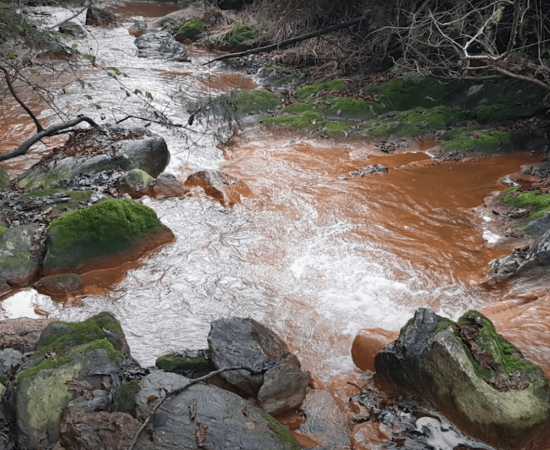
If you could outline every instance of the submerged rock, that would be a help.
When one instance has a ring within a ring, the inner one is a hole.
[[[178,61],[187,61],[188,53],[185,47],[174,39],[170,33],[163,31],[159,31],[155,32],[150,32],[142,35],[137,38],[134,43],[138,49],[138,56],[154,59],[166,59]]]
[[[155,232],[169,232],[161,223],[154,210],[130,200],[106,200],[88,208],[67,213],[51,223],[47,230],[46,253],[43,266],[43,271],[45,275],[63,272],[77,273],[105,258],[126,250],[149,238]]]
[[[216,170],[203,170],[194,173],[188,177],[185,183],[186,187],[201,187],[207,195],[215,199],[224,207],[231,207],[237,203],[240,203],[241,199],[240,195],[249,189],[245,183]]]
[[[500,448],[513,450],[530,446],[543,449],[550,432],[550,384],[540,369],[524,359],[520,351],[498,334],[489,320],[475,311],[471,311],[462,316],[456,324],[425,309],[420,309],[402,330],[398,340],[391,343],[375,357],[376,370],[375,381],[378,387],[397,395],[406,394],[425,398],[467,434]]]
[[[177,448],[196,450],[212,448],[223,449],[299,450],[299,446],[286,428],[265,412],[235,394],[211,385],[195,384],[174,397],[166,401],[155,414],[149,436],[142,433],[135,450],[171,450]],[[140,390],[136,397],[138,408],[138,418],[144,419],[166,393],[165,389],[169,391],[186,385],[190,380],[174,373],[154,372],[142,380]]]
[[[217,369],[232,367],[247,367],[257,371],[267,369],[263,375],[252,375],[246,371],[235,371],[222,373],[222,377],[232,385],[249,395],[257,397],[260,406],[271,414],[277,414],[290,410],[299,408],[305,396],[310,379],[309,374],[301,371],[300,363],[297,357],[289,352],[287,344],[279,338],[276,334],[253,319],[235,318],[226,318],[212,322],[208,340],[213,362]]]
[[[35,319],[20,318],[0,321],[0,349],[4,349],[9,348],[14,349],[22,353],[28,353],[34,351],[43,331],[53,321],[49,319]]]
[[[0,240],[0,277],[4,278],[10,285],[21,286],[25,285],[32,281],[38,272],[39,266],[38,260],[39,256],[34,250],[33,247],[37,238],[36,236],[40,229],[40,225],[26,225],[19,227],[11,227],[3,234]]]
[[[82,413],[72,414],[68,416],[61,422],[60,431],[60,443],[66,449],[93,450],[120,450],[128,448],[134,436],[139,429],[141,423],[128,414],[120,413],[97,412],[95,413]]]
[[[45,277],[36,282],[34,286],[38,291],[47,295],[61,295],[78,292],[83,289],[82,279],[80,275],[68,273],[70,274],[51,275],[51,276]]]

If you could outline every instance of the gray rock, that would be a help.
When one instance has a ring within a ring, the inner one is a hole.
[[[226,318],[212,322],[208,340],[213,362],[217,369],[229,367],[247,367],[257,370],[266,370],[265,375],[252,375],[246,371],[227,372],[222,374],[226,381],[249,395],[256,396],[261,407],[273,414],[277,414],[290,410],[299,408],[304,398],[310,379],[309,374],[301,371],[300,363],[297,357],[289,352],[287,344],[279,338],[276,334],[253,319],[233,318]]]
[[[3,234],[0,240],[0,249],[2,253],[0,256],[0,277],[4,278],[10,285],[21,286],[28,284],[35,277],[38,272],[39,267],[37,255],[32,253],[31,248],[35,241],[35,235],[41,226],[38,225],[26,225],[19,227],[11,227]]]
[[[107,391],[100,389],[90,390],[86,396],[78,396],[74,399],[68,402],[65,408],[65,413],[73,415],[77,414],[92,413],[101,411],[105,409],[109,401],[109,394]]]
[[[12,289],[4,278],[0,278],[0,296],[2,296],[8,294]]]
[[[122,450],[128,448],[135,434],[141,425],[141,423],[128,414],[122,413],[115,413],[99,412],[97,413],[85,413],[71,414],[64,419],[60,427],[60,442],[63,447],[67,449],[90,450]]]
[[[149,191],[152,191],[151,187],[154,183],[154,179],[146,172],[139,169],[135,169],[128,172],[120,179],[118,188],[120,192],[136,195],[144,195],[149,193]]]
[[[547,213],[542,216],[534,221],[526,227],[524,231],[530,235],[535,236],[541,236],[545,234],[550,228],[550,213]]]
[[[19,318],[0,321],[0,349],[12,348],[22,353],[26,353],[33,352],[36,348],[38,342],[43,331],[54,320],[46,319],[35,319]]]
[[[128,30],[130,35],[135,36],[133,37],[138,37],[147,32],[147,23],[143,21],[137,21],[133,24],[132,24]]]
[[[12,368],[21,365],[25,359],[24,355],[20,352],[14,349],[8,348],[9,349],[0,350],[0,374],[5,375],[10,374]]]
[[[300,448],[287,429],[266,413],[235,394],[211,385],[196,384],[174,397],[166,401],[159,409],[153,419],[153,427],[148,436],[144,433],[138,442],[135,450],[168,450],[179,449],[198,450],[202,449],[231,450],[235,449],[252,450],[296,450]],[[173,373],[153,372],[142,380],[140,392],[136,396],[139,418],[143,419],[164,395],[165,391],[184,386],[190,381],[186,378]],[[154,396],[159,398],[151,401]]]
[[[73,293],[81,291],[83,287],[81,275],[69,273],[65,274],[53,275],[42,278],[33,285],[38,291],[47,295],[65,295],[68,293]]]
[[[162,31],[158,31],[156,32],[150,32],[142,35],[137,38],[134,43],[138,48],[138,56],[154,59],[166,59],[178,61],[187,61],[188,57],[188,53],[185,47],[174,39],[168,32]]]
[[[117,22],[115,14],[105,9],[94,7],[89,7],[86,13],[86,25],[97,26],[107,26],[115,24]]]
[[[83,28],[78,24],[74,22],[70,21],[69,21],[59,27],[59,32],[70,36],[83,36],[86,34]]]
[[[154,196],[159,198],[174,197],[182,197],[189,193],[189,189],[184,186],[184,184],[177,180],[177,179],[174,175],[163,173],[155,180],[154,191]]]
[[[79,174],[93,174],[114,169],[121,169],[127,171],[134,169],[140,169],[146,172],[152,177],[156,177],[162,173],[170,161],[170,154],[164,139],[149,132],[144,133],[139,129],[124,129],[120,127],[108,127],[93,129],[79,136],[78,141],[67,143],[63,152],[53,158],[43,160],[24,173],[19,178],[19,185],[28,190],[59,185]],[[75,154],[80,156],[67,156],[71,154]]]

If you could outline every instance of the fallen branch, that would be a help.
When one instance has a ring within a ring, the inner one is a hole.
[[[366,19],[363,15],[361,18],[358,18],[325,28],[320,30],[296,37],[274,44],[237,53],[232,53],[224,55],[203,63],[203,65],[208,65],[214,62],[232,58],[243,57],[252,54],[262,53],[283,48],[302,41],[313,38],[357,24]]]
[[[246,367],[230,367],[211,372],[205,376],[190,380],[187,384],[179,388],[166,392],[165,398],[162,398],[160,402],[152,408],[144,422],[136,433],[128,449],[129,450],[133,450],[141,434],[153,417],[156,412],[164,403],[168,399],[181,393],[193,385],[207,380],[212,377],[228,371],[246,370],[252,375],[262,374],[265,371],[259,371]]]
[[[13,97],[27,113],[31,118],[34,122],[37,128],[37,133],[44,131],[42,126],[38,119],[23,101],[19,97],[16,92],[11,81],[11,77],[8,70],[4,67],[0,65],[0,69],[4,74],[7,85],[9,90]]]
[[[42,130],[26,141],[19,147],[10,153],[0,155],[0,161],[3,161],[24,155],[35,143],[45,137],[50,137],[56,135],[61,131],[74,126],[82,122],[86,122],[93,127],[98,127],[97,123],[90,118],[85,116],[78,116],[78,117],[70,121],[55,125]]]

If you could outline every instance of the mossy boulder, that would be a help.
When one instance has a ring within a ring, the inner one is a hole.
[[[538,190],[534,190],[518,192],[518,186],[507,189],[500,197],[500,201],[505,204],[514,206],[518,208],[529,209],[529,216],[521,221],[521,225],[525,226],[532,221],[540,218],[550,211],[550,194],[541,192]]]
[[[167,372],[172,372],[179,373],[191,378],[206,374],[213,370],[211,363],[211,361],[203,356],[182,356],[169,354],[161,356],[157,359],[155,364],[158,368]]]
[[[38,255],[32,248],[36,240],[35,236],[40,227],[37,225],[26,225],[18,227],[11,227],[5,231],[0,239],[0,277],[4,278],[10,285],[21,286],[25,285],[31,282],[39,270]]]
[[[70,389],[70,384],[75,383],[77,387],[83,382],[89,383],[95,389],[100,390],[103,377],[120,370],[124,355],[116,350],[108,340],[100,339],[82,345],[78,345],[63,353],[54,355],[35,366],[20,373],[17,379],[17,431],[19,446],[23,448],[51,448],[59,439],[59,425],[63,416],[64,409],[78,392]]]
[[[269,91],[263,90],[241,90],[235,92],[233,98],[236,105],[240,112],[244,114],[261,113],[274,108],[279,104],[279,96]]]
[[[0,189],[9,189],[11,184],[10,178],[6,171],[2,169],[0,169]]]
[[[37,344],[36,352],[33,356],[34,361],[41,357],[48,352],[54,352],[58,354],[65,353],[73,347],[99,340],[107,340],[113,345],[114,349],[126,355],[131,354],[119,321],[110,312],[102,312],[82,322],[53,322],[44,329]]]
[[[81,275],[69,273],[67,274],[62,274],[45,277],[36,282],[34,286],[38,291],[47,295],[65,295],[69,293],[76,293],[82,290],[83,287]]]
[[[58,273],[78,273],[94,263],[128,249],[153,233],[162,230],[163,226],[153,210],[130,200],[108,199],[88,208],[69,212],[53,221],[47,229],[46,254],[43,266],[43,270],[46,275]]]
[[[510,150],[514,145],[517,140],[515,136],[509,131],[504,131],[466,127],[448,131],[443,134],[443,139],[442,148],[444,152],[490,152]]]
[[[463,315],[457,323],[441,317],[426,309],[420,309],[416,313],[411,324],[402,330],[398,340],[391,343],[375,357],[375,383],[379,388],[397,395],[411,395],[425,398],[466,433],[499,448],[514,450],[527,447],[542,448],[550,432],[550,384],[540,369],[525,359],[520,350],[499,335],[490,321],[478,312],[470,311]]]
[[[242,46],[249,46],[254,43],[254,41],[259,31],[258,29],[254,27],[250,24],[245,21],[237,21],[233,23],[230,32],[225,35],[224,39],[230,43],[230,44]]]
[[[128,172],[120,179],[118,187],[119,191],[125,193],[136,195],[143,195],[147,193],[150,188],[153,184],[154,180],[148,173],[142,170],[138,169],[133,170]]]
[[[189,39],[192,40],[196,39],[206,28],[205,22],[201,19],[196,18],[188,21],[181,27],[180,27],[175,36],[175,39],[181,42],[181,41]]]
[[[296,92],[298,99],[302,100],[307,99],[320,92],[323,91],[344,90],[347,87],[345,82],[340,79],[332,80],[314,84],[302,86],[297,88]]]
[[[140,379],[136,379],[124,384],[118,388],[115,392],[113,402],[113,408],[114,412],[118,412],[130,414],[135,417],[136,415],[136,396],[140,390],[141,381]]]

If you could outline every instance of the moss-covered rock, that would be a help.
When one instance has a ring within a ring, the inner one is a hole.
[[[259,30],[255,28],[245,21],[237,21],[233,23],[230,33],[225,35],[225,40],[232,44],[247,46],[251,45],[254,41],[259,31]]]
[[[38,255],[34,253],[31,249],[35,241],[35,235],[39,229],[39,225],[27,225],[18,227],[12,227],[6,230],[0,239],[0,277],[4,278],[10,285],[22,286],[27,284],[33,280],[37,273],[39,268],[38,261]]]
[[[10,188],[11,182],[9,176],[5,170],[1,169],[0,170],[0,189],[8,189]]]
[[[124,384],[118,388],[115,392],[113,402],[113,408],[114,412],[119,412],[126,413],[130,414],[135,417],[136,413],[136,396],[140,389],[141,380],[136,379]]]
[[[302,86],[297,88],[296,91],[297,97],[301,100],[306,99],[316,94],[321,91],[325,91],[342,90],[346,89],[346,84],[340,79],[333,80],[315,84]]]
[[[472,128],[468,127],[466,128],[459,128],[446,132],[443,136],[444,141],[441,148],[446,152],[450,152],[457,151],[462,152],[466,151],[473,152],[489,152],[501,150],[509,150],[513,145],[512,133],[508,131]]]
[[[519,208],[524,208],[529,209],[530,213],[528,217],[524,220],[522,224],[526,224],[541,217],[545,214],[550,211],[550,194],[544,194],[537,190],[526,191],[517,193],[518,187],[511,187],[501,195],[500,200],[503,203],[515,206]]]
[[[114,349],[125,354],[129,354],[129,348],[120,324],[116,318],[110,312],[102,312],[82,322],[54,322],[48,325],[42,333],[37,345],[38,346],[32,359],[37,360],[50,351],[61,355],[74,347],[98,340],[107,340],[113,345]]]
[[[402,332],[398,340],[393,342],[377,355],[375,361],[376,371],[375,382],[382,389],[398,394],[418,395],[427,399],[466,433],[500,448],[512,450],[526,447],[541,448],[550,434],[550,384],[540,369],[525,359],[519,350],[497,333],[492,323],[478,312],[470,311],[461,317],[457,323],[441,317],[428,310],[418,310],[411,325]]]
[[[201,19],[196,18],[188,21],[181,27],[180,27],[175,36],[175,39],[179,41],[189,39],[195,39],[206,29],[205,22]]]
[[[197,373],[206,374],[212,370],[210,360],[200,356],[194,357],[178,356],[168,354],[170,355],[165,355],[158,358],[155,363],[158,368],[167,372],[174,372],[190,376],[187,374],[196,372]]]
[[[59,426],[64,409],[73,396],[73,392],[69,390],[67,383],[76,380],[88,381],[96,390],[100,388],[103,375],[118,371],[124,355],[114,349],[113,345],[108,340],[97,340],[92,342],[74,347],[65,353],[54,355],[35,366],[22,372],[17,379],[17,426],[19,445],[34,448],[42,447],[49,448],[59,440]]]
[[[279,96],[271,92],[264,90],[241,90],[234,93],[234,102],[241,112],[245,114],[256,113],[260,113],[275,108],[279,103]]]
[[[45,274],[52,274],[62,272],[72,272],[77,273],[90,264],[106,257],[128,249],[139,241],[155,231],[160,231],[163,227],[154,210],[130,200],[123,200],[109,199],[87,208],[70,212],[53,221],[47,229],[46,255],[44,260],[43,269]]]
[[[132,194],[137,195],[141,195],[146,194],[148,190],[152,185],[154,181],[154,178],[144,171],[139,169],[135,169],[125,174],[120,180],[119,183],[118,188],[120,192]]]
[[[45,277],[36,282],[34,286],[38,291],[47,295],[65,295],[69,293],[75,293],[81,291],[83,287],[81,275],[75,274],[70,274],[62,274]]]

